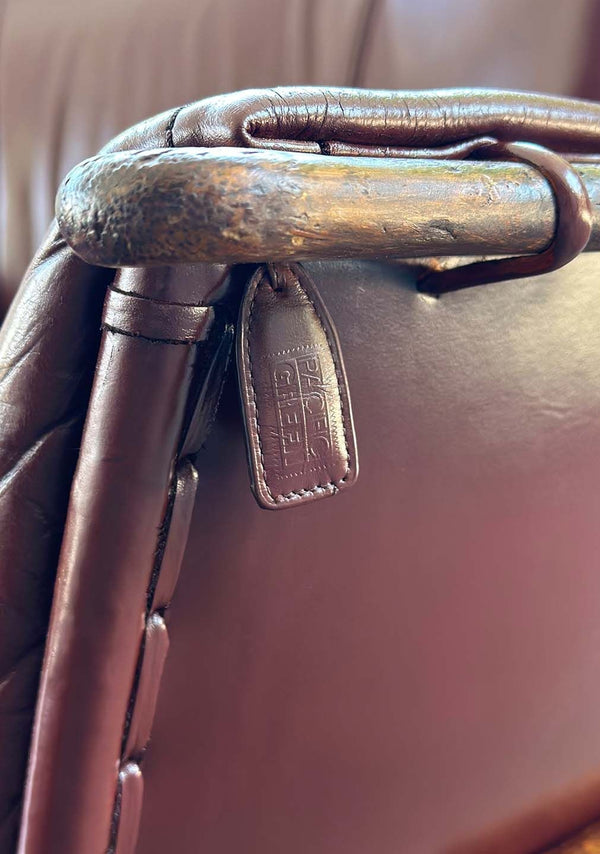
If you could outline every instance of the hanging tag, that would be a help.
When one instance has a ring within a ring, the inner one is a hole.
[[[353,484],[358,474],[358,462],[350,401],[337,334],[315,286],[300,265],[267,265],[259,267],[249,283],[241,308],[237,344],[238,370],[253,493],[259,504],[265,509],[278,509],[333,495]]]

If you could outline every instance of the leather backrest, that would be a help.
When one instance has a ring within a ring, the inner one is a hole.
[[[171,0],[166,11],[162,0],[107,0],[101,4],[92,0],[6,0],[0,7],[0,271],[4,310],[53,217],[56,186],[73,165],[94,153],[113,136],[143,118],[182,103],[243,88],[293,84],[344,85],[404,89],[457,86],[492,86],[598,97],[600,92],[594,73],[593,48],[598,25],[592,20],[593,0],[533,0],[524,6],[519,0],[464,0],[450,5],[434,0],[416,4],[399,0],[291,0],[282,4],[279,0],[198,0]]]

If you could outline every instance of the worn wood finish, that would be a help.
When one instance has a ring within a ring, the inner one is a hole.
[[[233,263],[336,257],[380,257],[470,256],[537,253],[549,245],[555,229],[555,201],[547,181],[533,167],[514,162],[449,161],[340,157],[233,148],[184,148],[145,152],[125,152],[92,158],[77,166],[65,179],[57,196],[57,218],[66,241],[88,262],[108,266],[139,266],[207,261]],[[594,207],[594,225],[588,249],[600,249],[600,163],[577,163]]]
[[[564,842],[556,847],[548,850],[545,854],[600,854],[600,821],[586,828],[571,839]]]

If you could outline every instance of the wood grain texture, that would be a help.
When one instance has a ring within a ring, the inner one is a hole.
[[[184,148],[145,152],[126,152],[97,157],[83,162],[70,172],[58,191],[56,211],[61,230],[68,243],[86,261],[108,267],[204,262],[236,263],[338,257],[382,258],[524,254],[542,252],[551,241],[555,230],[555,201],[548,182],[532,166],[504,161],[438,161],[392,158],[340,157],[234,148]],[[588,250],[600,249],[600,163],[576,163],[595,211]]]

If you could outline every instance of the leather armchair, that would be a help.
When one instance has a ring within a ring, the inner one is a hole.
[[[21,810],[22,785],[51,598],[56,601],[42,684],[19,851],[24,854],[129,851],[141,852],[252,851],[328,854],[362,852],[537,852],[598,818],[597,537],[595,489],[598,430],[596,258],[592,253],[545,277],[456,292],[438,300],[417,292],[415,268],[383,260],[313,260],[304,266],[326,302],[342,341],[361,456],[361,480],[348,494],[274,515],[258,510],[247,487],[245,450],[234,376],[230,370],[210,437],[204,415],[213,411],[212,367],[225,368],[222,346],[248,269],[213,263],[113,272],[86,264],[71,252],[53,226],[27,275],[2,331],[1,547],[3,748],[1,849],[14,851]],[[2,136],[2,153],[14,167],[5,208],[12,211],[28,185],[41,220],[59,176],[128,120],[103,123],[91,145],[83,136],[34,173],[26,145],[19,173],[15,137]],[[106,287],[111,284],[132,299],[184,307],[194,334],[185,343],[140,332],[137,312],[100,333]],[[197,129],[207,106],[196,105],[140,125],[114,144],[117,149],[215,144]],[[206,391],[192,461],[171,475],[174,461],[190,462],[180,443],[194,378]],[[31,252],[33,214],[26,214],[21,256]],[[580,75],[571,68],[554,88],[571,91]],[[64,92],[48,108],[49,128],[70,128],[54,118]],[[281,120],[298,105],[283,98],[275,113]],[[367,69],[366,48],[347,53]],[[583,38],[576,11],[568,21]],[[166,513],[174,537],[164,539]],[[190,352],[200,357],[191,373]]]

